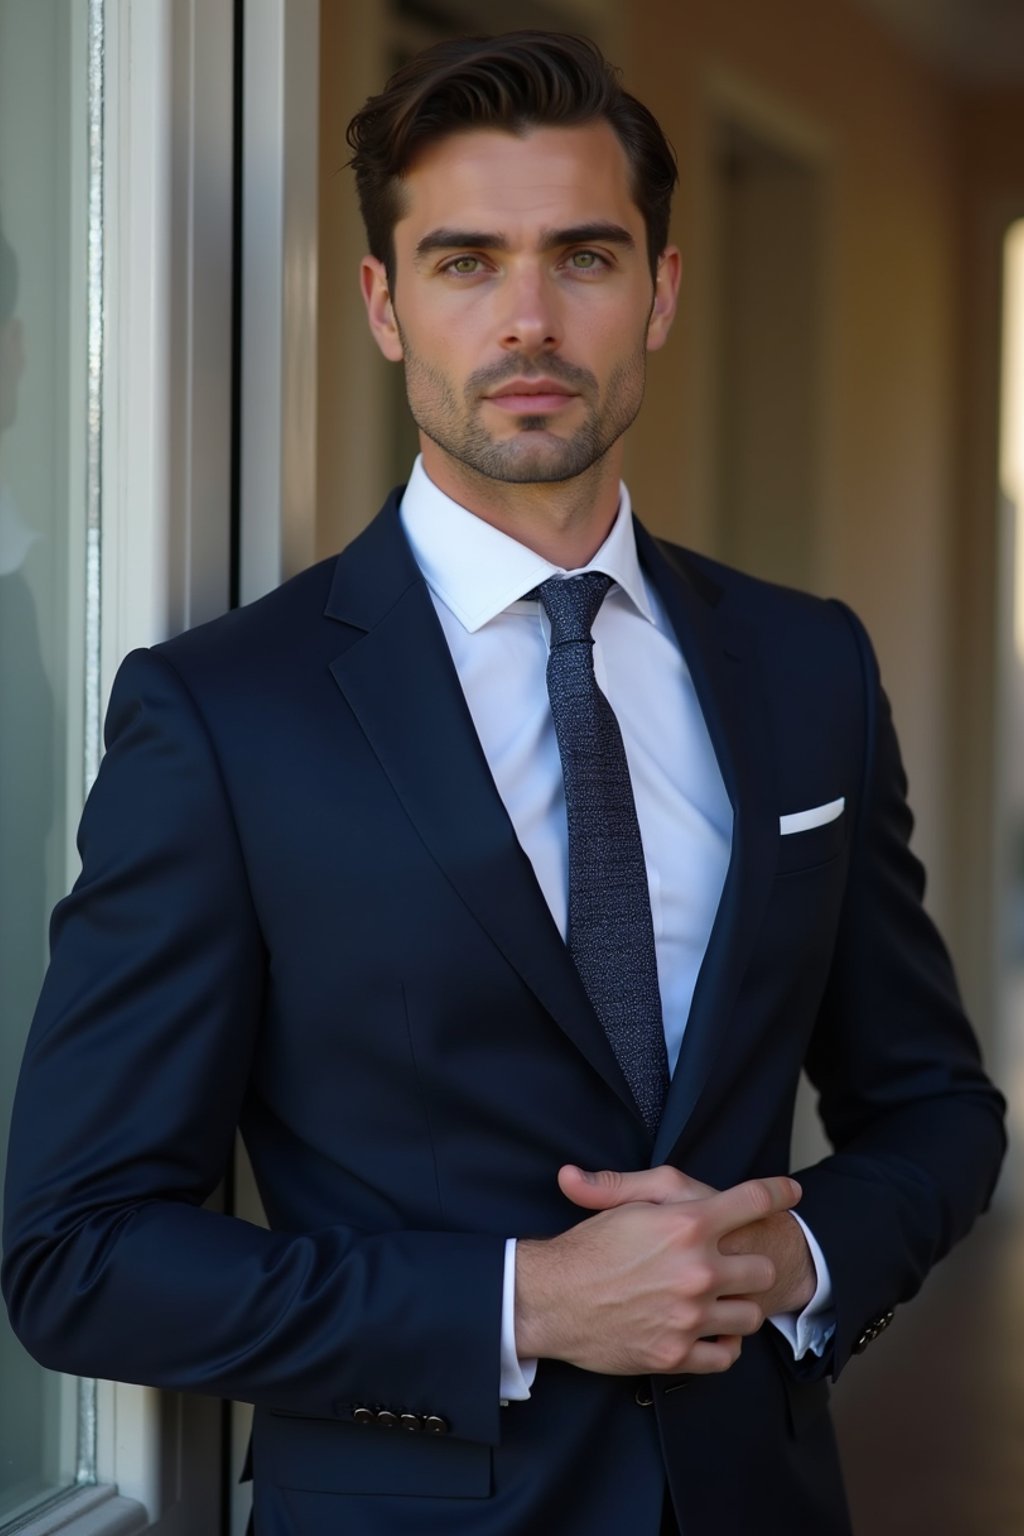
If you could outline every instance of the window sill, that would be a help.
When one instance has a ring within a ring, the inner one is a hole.
[[[145,1509],[134,1501],[119,1496],[112,1485],[97,1485],[75,1491],[69,1497],[10,1528],[10,1536],[59,1536],[131,1536],[148,1528],[149,1522]]]

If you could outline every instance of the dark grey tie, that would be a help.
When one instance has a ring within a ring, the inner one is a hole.
[[[540,599],[552,624],[547,683],[563,772],[568,825],[569,871],[568,943],[575,965],[652,1136],[657,1131],[668,1081],[668,1073],[646,866],[622,736],[614,712],[595,680],[591,627],[613,579],[597,571],[573,577],[549,579],[527,596]]]

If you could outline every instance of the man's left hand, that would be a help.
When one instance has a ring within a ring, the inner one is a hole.
[[[718,1241],[722,1254],[759,1254],[771,1259],[778,1275],[774,1287],[756,1298],[767,1316],[802,1311],[814,1296],[818,1278],[801,1225],[783,1210],[731,1232]],[[667,1165],[641,1171],[621,1172],[613,1170],[587,1171],[567,1164],[559,1170],[558,1181],[563,1194],[576,1205],[595,1212],[638,1201],[658,1204],[684,1202],[715,1194],[715,1189]]]

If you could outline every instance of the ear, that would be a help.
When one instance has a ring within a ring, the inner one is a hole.
[[[367,256],[362,259],[360,274],[361,290],[366,309],[369,326],[378,346],[386,359],[393,362],[403,361],[403,351],[391,300],[387,275],[383,263],[375,257]]]
[[[677,247],[668,246],[659,258],[655,281],[654,299],[647,332],[647,349],[652,352],[661,349],[667,340],[676,311],[682,268],[681,253]]]

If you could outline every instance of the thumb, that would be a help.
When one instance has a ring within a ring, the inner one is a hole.
[[[690,1179],[677,1170],[666,1166],[630,1172],[611,1170],[585,1170],[567,1163],[559,1170],[558,1183],[564,1196],[578,1206],[595,1211],[605,1210],[633,1202],[664,1203],[699,1198],[713,1192],[710,1188]]]

